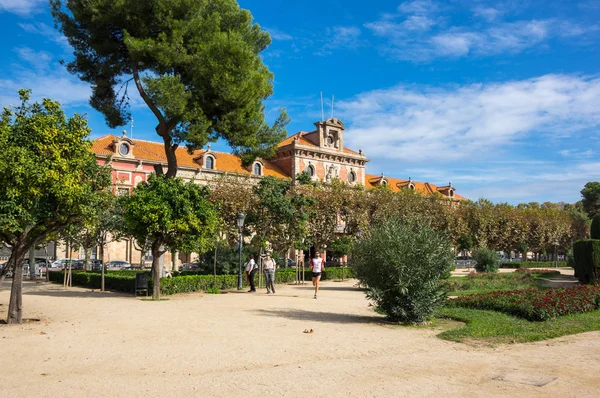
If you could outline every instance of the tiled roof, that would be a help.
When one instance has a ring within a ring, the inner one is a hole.
[[[438,191],[440,194],[447,195],[448,186],[439,188],[433,184],[425,182],[426,183],[411,180],[410,183],[414,185],[416,192],[425,195],[430,195]],[[394,192],[398,192],[403,188],[409,186],[409,180],[404,180],[385,176],[388,188]],[[365,187],[368,189],[375,187],[381,182],[382,176],[367,174],[365,176]],[[463,200],[466,198],[454,193],[454,199]]]
[[[133,139],[135,145],[132,149],[134,158],[153,162],[167,163],[163,144],[158,142],[153,142]],[[228,153],[211,151],[215,155],[216,161],[215,165],[217,171],[223,171],[240,173],[245,174],[252,174],[248,168],[244,168],[240,158],[232,154]],[[178,147],[176,151],[178,166],[198,168],[201,166],[194,160],[206,152],[206,150],[197,150],[190,154],[185,147]],[[95,140],[92,146],[92,150],[96,155],[103,156],[114,154],[112,147],[113,141],[119,138],[113,135],[106,135]],[[263,174],[267,176],[272,176],[284,178],[289,176],[273,163],[266,160],[260,160],[264,166]]]
[[[300,144],[305,145],[317,147],[318,146],[316,143],[309,139],[313,135],[317,133],[317,131],[313,131],[311,132],[300,132],[293,135],[287,138],[283,141],[278,144],[278,147],[283,147],[289,145],[297,138]],[[343,151],[350,154],[359,155],[359,153],[355,151],[348,148],[343,148]]]

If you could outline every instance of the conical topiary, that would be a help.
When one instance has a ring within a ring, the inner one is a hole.
[[[591,226],[591,239],[600,239],[600,214],[594,216]]]

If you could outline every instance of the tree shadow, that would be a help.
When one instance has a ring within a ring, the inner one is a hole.
[[[319,287],[319,291],[351,291],[355,292],[362,291],[366,290],[366,289],[355,286],[326,286],[320,285]],[[302,289],[313,290],[314,290],[314,286],[304,284],[306,285],[291,285]]]
[[[291,319],[296,320],[311,321],[327,323],[354,324],[358,323],[363,324],[369,323],[380,324],[386,323],[386,319],[382,316],[366,316],[350,314],[325,312],[308,311],[304,310],[294,309],[268,310],[260,309],[251,311],[257,315]]]
[[[548,287],[555,288],[566,288],[573,287],[579,285],[578,279],[571,275],[560,274],[562,275],[553,275],[548,277],[543,280],[544,285]]]
[[[129,294],[124,293],[120,292],[108,291],[103,292],[99,290],[91,291],[92,290],[86,291],[65,290],[61,289],[52,289],[50,290],[22,291],[24,296],[43,296],[56,297],[79,298],[103,298],[126,297],[132,297],[133,293]]]

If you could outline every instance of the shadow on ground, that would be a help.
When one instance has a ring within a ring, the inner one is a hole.
[[[561,275],[552,276],[545,280],[544,281],[544,285],[553,288],[567,288],[576,286],[579,284],[578,279],[573,276],[561,274]]]
[[[320,285],[319,287],[319,291],[356,291],[354,292],[366,290],[365,289],[357,287],[347,286],[324,286]],[[310,284],[307,284],[303,285],[291,285],[289,286],[294,286],[298,288],[314,290],[314,287]]]
[[[100,290],[92,291],[84,291],[66,290],[62,288],[53,289],[32,291],[24,291],[23,294],[25,296],[29,295],[34,296],[64,297],[71,298],[104,298],[127,297],[133,297],[133,293],[128,295],[123,293],[112,292],[101,292]]]
[[[320,312],[292,309],[283,309],[279,310],[252,310],[251,312],[262,316],[281,317],[296,320],[304,320],[328,323],[352,324],[359,323],[385,323],[385,318],[381,316],[364,316],[349,314],[325,312]]]

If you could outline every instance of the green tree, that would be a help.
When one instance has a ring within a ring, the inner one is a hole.
[[[86,139],[90,132],[85,119],[79,114],[67,119],[57,102],[45,98],[41,103],[29,104],[30,90],[19,90],[21,104],[13,110],[4,108],[0,121],[0,205],[0,240],[4,240],[13,250],[9,261],[14,271],[7,323],[22,323],[22,290],[23,260],[29,249],[44,242],[47,237],[60,231],[67,226],[87,218],[101,203],[102,193],[111,183],[109,170],[99,166],[91,150],[91,143]]]
[[[192,183],[185,183],[179,178],[168,178],[164,176],[150,175],[148,181],[140,183],[135,189],[133,194],[121,197],[119,201],[123,211],[125,233],[136,238],[139,243],[143,246],[150,244],[153,257],[152,269],[154,282],[153,289],[153,299],[160,299],[160,279],[162,271],[159,262],[161,257],[167,250],[176,251],[197,251],[202,253],[211,248],[214,243],[214,237],[215,229],[218,223],[218,218],[213,204],[208,201],[209,188]]]
[[[50,0],[51,11],[57,25],[74,49],[75,59],[67,65],[67,70],[93,86],[90,104],[104,115],[109,127],[124,125],[128,118],[128,85],[132,80],[146,106],[151,110],[157,121],[156,132],[163,139],[168,165],[167,177],[174,177],[177,172],[176,148],[184,144],[191,150],[204,146],[208,142],[224,138],[247,165],[257,156],[265,157],[273,153],[275,144],[285,137],[285,126],[289,121],[284,109],[271,127],[265,123],[263,102],[273,93],[273,75],[263,63],[260,54],[271,42],[269,34],[255,24],[249,11],[241,9],[235,0],[213,0],[209,1],[187,0],[66,0]]]
[[[582,202],[584,210],[588,213],[589,218],[591,219],[600,212],[600,182],[588,182],[586,184],[581,192],[582,198],[583,196]]]

